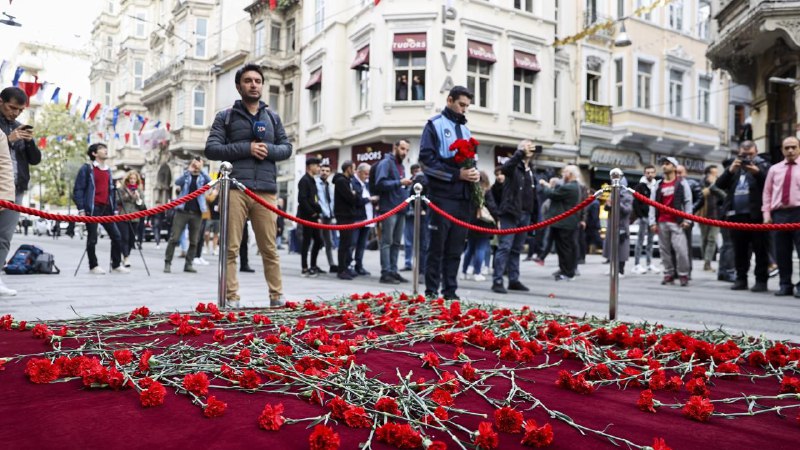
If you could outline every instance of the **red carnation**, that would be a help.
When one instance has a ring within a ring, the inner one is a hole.
[[[422,436],[408,424],[400,424],[389,422],[377,428],[375,433],[377,440],[402,449],[415,449],[422,446]]]
[[[131,351],[126,349],[121,349],[123,350],[118,350],[113,352],[114,359],[121,365],[126,365],[133,361],[133,355]]]
[[[436,403],[442,406],[451,406],[455,403],[450,393],[445,390],[438,388],[436,388],[431,395],[431,399]]]
[[[380,397],[377,401],[374,408],[378,411],[384,412],[395,415],[399,415],[400,413],[397,403],[394,398],[386,397]]]
[[[500,432],[511,433],[520,433],[523,422],[523,414],[507,406],[499,409],[495,410],[494,414],[495,424]]]
[[[275,353],[279,356],[291,356],[293,353],[293,349],[291,346],[287,345],[277,345],[275,348]]]
[[[692,395],[706,397],[710,396],[710,390],[706,386],[704,378],[693,378],[686,383],[686,390],[690,392]]]
[[[537,427],[536,420],[530,419],[524,423],[524,435],[521,444],[538,448],[547,446],[551,444],[553,440],[553,433],[551,425],[548,423],[541,427]]]
[[[221,343],[225,341],[226,337],[225,332],[221,329],[216,329],[213,335],[213,340],[216,342]]]
[[[338,450],[340,443],[340,439],[338,434],[333,431],[333,429],[327,426],[319,424],[315,426],[314,430],[309,437],[309,450]]]
[[[356,428],[368,428],[372,426],[372,422],[363,407],[358,407],[352,406],[344,412],[344,416],[345,422],[349,427]]]
[[[683,414],[689,418],[697,421],[704,422],[708,420],[715,408],[708,398],[704,398],[700,396],[691,396],[689,400],[685,405],[683,409]]]
[[[469,381],[473,382],[477,380],[477,370],[470,364],[472,363],[467,363],[462,369],[462,374],[463,378]]]
[[[260,428],[273,431],[278,431],[284,422],[284,418],[282,414],[284,410],[282,403],[278,403],[277,405],[272,405],[266,404],[258,420]]]
[[[183,383],[183,387],[188,391],[196,395],[200,396],[204,396],[208,394],[209,382],[207,375],[203,372],[200,372],[196,374],[188,374],[184,376]]]
[[[21,331],[25,331],[27,328],[27,322],[25,321],[20,321],[18,324],[18,329]]]
[[[677,376],[673,376],[667,381],[666,385],[666,389],[674,391],[678,391],[682,387],[683,383],[682,379]]]
[[[146,372],[150,370],[150,366],[149,361],[151,357],[153,354],[153,352],[149,350],[145,350],[142,354],[140,358],[139,365],[139,370],[142,372]]]
[[[800,379],[793,377],[786,377],[782,380],[780,393],[800,393]]]
[[[139,383],[144,387],[146,385],[145,389],[140,394],[140,401],[143,407],[148,407],[158,406],[163,404],[166,394],[166,389],[162,384],[149,378],[146,378]]]
[[[227,404],[221,401],[217,400],[215,396],[210,396],[207,400],[207,404],[203,411],[204,416],[208,418],[212,418],[221,417],[224,413],[227,407]]]
[[[662,438],[654,438],[654,441],[652,446],[654,450],[673,450],[669,447],[668,447],[664,439]]]
[[[257,389],[261,382],[260,376],[253,370],[251,369],[245,369],[239,377],[238,381],[239,381],[240,386],[246,389]]]
[[[25,373],[33,383],[40,384],[50,383],[58,378],[60,374],[57,366],[53,365],[49,359],[43,358],[41,359],[33,359],[29,360],[26,366]]]
[[[755,351],[748,356],[748,363],[753,366],[759,367],[765,365],[767,361],[763,353],[759,351]]]
[[[447,447],[445,443],[441,441],[433,441],[427,448],[426,450],[447,450]]]
[[[124,387],[125,379],[125,375],[113,367],[107,370],[107,382],[109,386],[114,390],[119,390]]]
[[[637,402],[637,407],[641,410],[645,412],[650,412],[655,413],[656,411],[654,407],[654,396],[652,390],[646,389],[640,393],[640,396]]]
[[[499,436],[493,429],[491,422],[480,422],[473,444],[483,449],[493,449],[498,447],[499,443]]]
[[[427,366],[431,368],[435,368],[439,366],[440,362],[439,356],[431,352],[429,352],[422,357],[423,362],[423,367]]]
[[[331,417],[335,419],[344,419],[346,410],[350,409],[351,405],[341,398],[337,396],[330,401],[328,405],[332,411]]]

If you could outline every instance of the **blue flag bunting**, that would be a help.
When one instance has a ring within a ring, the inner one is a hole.
[[[156,122],[154,126],[154,128],[158,129],[161,123],[161,121],[160,120]]]
[[[60,87],[56,87],[53,94],[51,98],[51,101],[54,103],[59,103],[59,99]]]
[[[18,87],[19,79],[24,71],[24,68],[20,67],[18,67],[15,72],[14,79],[13,77],[12,84],[14,87]]]
[[[92,102],[91,100],[87,100],[87,101],[84,112],[82,118],[84,120],[86,120],[86,117],[90,106]]]
[[[116,128],[119,116],[119,108],[115,108],[113,112],[112,126],[115,131],[116,131]]]

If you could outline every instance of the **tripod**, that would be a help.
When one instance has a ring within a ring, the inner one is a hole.
[[[145,260],[141,246],[141,242],[136,246],[140,254],[143,264],[146,270],[147,275],[151,276],[150,272]],[[127,224],[130,230],[131,235],[134,235],[134,242],[138,234],[134,228],[132,221],[127,221]],[[128,214],[126,210],[122,201],[120,201],[119,205],[122,210],[123,214]],[[115,193],[115,197],[120,197],[117,195],[117,188],[113,187]]]

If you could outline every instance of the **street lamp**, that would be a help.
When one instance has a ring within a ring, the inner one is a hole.
[[[614,42],[614,47],[626,47],[632,45],[631,41],[627,34],[624,21],[623,21],[620,28],[620,31],[616,38]]]
[[[792,78],[770,77],[769,80],[770,83],[786,85],[794,86],[795,85],[800,85],[800,80]]]

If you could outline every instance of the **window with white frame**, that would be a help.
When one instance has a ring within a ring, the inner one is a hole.
[[[208,33],[208,19],[204,18],[196,18],[195,29],[195,43],[194,48],[195,52],[195,57],[200,58],[206,58],[206,48]]]
[[[188,46],[187,41],[187,22],[185,19],[178,22],[178,35],[176,40],[178,51],[178,57],[181,59],[186,58]]]
[[[113,0],[107,0],[106,5],[106,12],[109,14],[114,14],[115,6],[115,1]]]
[[[263,21],[259,21],[255,23],[254,32],[254,56],[257,57],[263,56],[265,53],[265,25]]]
[[[425,100],[425,86],[426,52],[394,52],[395,78],[395,101]]]
[[[513,95],[513,111],[525,114],[532,114],[533,97],[534,93],[536,72],[526,69],[518,68],[514,68]],[[477,105],[477,96],[476,103]]]
[[[113,54],[113,48],[114,44],[113,41],[113,37],[109,36],[106,38],[105,55],[106,59],[108,60],[112,60]]]
[[[294,85],[290,83],[284,86],[284,104],[283,117],[284,121],[289,122],[294,122]]]
[[[669,112],[671,116],[681,117],[683,114],[682,102],[683,98],[683,80],[684,74],[681,70],[671,69],[669,72]]]
[[[650,6],[653,2],[655,0],[637,0],[636,4],[637,8],[638,9],[644,6]],[[652,11],[648,11],[648,12],[642,14],[639,16],[645,20],[651,21],[652,19]]]
[[[598,20],[598,13],[597,0],[585,0],[586,6],[586,16],[589,24],[595,24]]]
[[[311,120],[311,124],[317,124],[321,122],[321,86],[322,85],[318,84],[310,88],[310,98]]]
[[[176,113],[175,120],[176,128],[182,128],[184,124],[185,97],[183,89],[179,87],[176,94],[176,107],[175,109]]]
[[[134,90],[138,91],[143,88],[144,70],[144,61],[140,59],[134,59],[134,71],[133,69],[134,76]]]
[[[645,61],[639,60],[637,64],[637,96],[636,107],[649,110],[652,105],[652,85],[653,63]]]
[[[669,5],[669,27],[674,30],[681,31],[683,30],[683,20],[684,6],[682,0],[673,0]]]
[[[281,23],[276,22],[272,22],[271,25],[270,50],[272,53],[276,53],[280,51],[281,47],[281,35],[282,27]]]
[[[597,103],[599,103],[601,97],[600,93],[601,87],[602,70],[603,60],[599,57],[593,55],[587,57],[586,64],[586,85],[585,100]]]
[[[474,95],[474,99],[473,104],[482,107],[487,107],[489,103],[490,87],[491,81],[492,63],[482,60],[474,58],[468,58],[467,65],[467,87]],[[516,70],[520,70],[515,68],[515,81],[516,79]],[[531,78],[531,84],[534,82]]]
[[[104,97],[105,105],[108,105],[107,106],[111,104],[111,93],[112,85],[111,81],[105,81],[104,84]]]
[[[533,11],[533,0],[514,0],[514,8],[517,9],[532,13]]]
[[[356,78],[358,86],[359,98],[359,111],[366,111],[369,107],[369,85],[370,79],[368,67],[360,70],[356,70]]]
[[[615,106],[620,108],[624,106],[624,62],[622,58],[614,60],[615,66]]]
[[[616,9],[617,19],[620,19],[625,17],[625,4],[627,0],[617,0],[617,7]]]
[[[206,97],[205,90],[200,86],[196,86],[193,91],[193,125],[203,127],[205,120],[205,111]]]
[[[698,83],[698,120],[704,123],[710,123],[711,119],[710,108],[711,110],[711,78],[706,76],[700,76]]]
[[[324,24],[325,12],[324,10],[325,4],[324,0],[315,0],[315,21],[314,25],[315,33],[318,34],[324,29]]]
[[[700,39],[707,40],[709,39],[709,31],[711,16],[711,5],[706,1],[701,1],[698,7],[698,22],[697,26],[698,32],[698,36]]]
[[[274,111],[278,111],[279,103],[280,91],[279,86],[270,86],[268,92],[269,92],[268,99],[270,109]]]
[[[142,12],[137,12],[134,17],[134,21],[135,35],[137,37],[145,37],[146,31],[146,13]]]
[[[287,42],[286,47],[287,53],[291,54],[294,53],[295,49],[296,30],[295,19],[290,19],[286,21],[287,27],[287,35],[286,40]]]
[[[553,105],[553,123],[556,128],[560,125],[559,112],[560,111],[559,107],[560,87],[561,83],[560,78],[560,71],[556,70],[554,73],[554,82]]]

